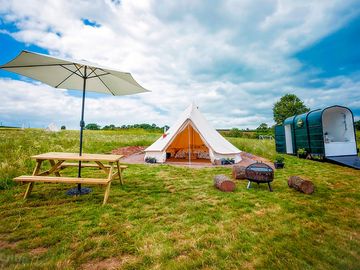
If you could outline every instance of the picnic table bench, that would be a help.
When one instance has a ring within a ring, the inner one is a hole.
[[[125,165],[120,165],[119,160],[124,156],[120,155],[92,154],[83,154],[80,157],[78,153],[71,153],[52,152],[33,156],[31,158],[36,160],[36,164],[32,176],[25,175],[14,178],[16,182],[28,183],[28,186],[24,195],[25,200],[30,194],[36,182],[49,183],[83,184],[96,185],[102,185],[106,186],[103,203],[103,206],[107,202],[110,191],[110,188],[112,180],[118,177],[122,186],[123,182],[122,172],[128,167]],[[101,169],[107,176],[107,178],[64,177],[60,175],[60,171],[69,167],[78,167],[79,165],[82,167],[92,167]],[[45,161],[49,161],[51,168],[41,172],[41,166]],[[65,162],[67,161],[76,161],[79,163]],[[53,174],[56,176],[48,176]],[[87,163],[92,162],[94,163]]]

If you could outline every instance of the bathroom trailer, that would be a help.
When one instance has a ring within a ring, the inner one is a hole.
[[[275,135],[276,149],[278,153],[297,154],[298,149],[303,149],[313,157],[317,157],[358,169],[360,169],[360,161],[358,154],[353,114],[350,109],[342,106],[335,105],[322,109],[315,110],[299,115],[295,115],[286,119],[282,125],[275,126]]]

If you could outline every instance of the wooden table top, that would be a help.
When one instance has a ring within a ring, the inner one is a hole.
[[[98,154],[89,154],[83,153],[82,156],[79,156],[79,153],[74,153],[54,152],[51,152],[47,153],[31,156],[32,159],[41,160],[66,160],[87,161],[98,161],[115,162],[119,161],[123,156],[123,155]]]

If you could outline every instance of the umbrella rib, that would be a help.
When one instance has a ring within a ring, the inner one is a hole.
[[[76,71],[73,72],[63,80],[57,85],[54,87],[57,88],[63,83],[67,80],[73,75],[75,74],[78,75],[76,72],[80,70],[79,69],[82,67],[78,67]]]
[[[92,70],[91,71],[87,76],[87,78],[91,78],[90,75],[95,72],[96,68],[93,69],[92,67],[88,67]]]
[[[35,67],[40,67],[55,66],[72,65],[70,64],[46,64],[44,65],[25,65],[9,66],[4,66],[0,67],[1,69],[14,68],[20,68]]]
[[[98,77],[98,78],[102,83],[109,91],[111,94],[115,96],[115,95],[110,89],[104,82],[101,78],[102,77]],[[93,72],[97,75],[95,71]]]
[[[78,70],[74,71],[62,65],[59,65],[62,67],[67,70],[73,74],[74,74],[82,78],[83,78],[81,71],[79,70],[82,66],[79,68],[78,68],[75,66],[77,69]],[[75,72],[79,71],[81,75],[80,75],[77,73]]]
[[[89,79],[94,78],[98,78],[98,77],[107,75],[112,74],[108,72],[108,73],[101,74],[94,76],[88,77]]]
[[[81,68],[84,67],[85,68],[88,66],[84,65],[79,65],[80,67],[79,66],[78,70],[82,78],[84,78],[84,74],[81,72]],[[74,62],[73,64],[76,69],[77,67],[77,66]]]
[[[112,73],[106,72],[102,69],[98,68],[96,68],[88,67],[92,70],[87,76],[88,79],[95,78],[102,76],[111,74]],[[97,74],[94,72],[98,69],[104,72],[104,74]],[[97,75],[93,76],[89,76],[92,74],[93,74],[93,73]]]

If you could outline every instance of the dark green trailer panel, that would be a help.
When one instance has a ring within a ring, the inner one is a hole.
[[[276,125],[275,128],[275,139],[276,151],[279,153],[286,153],[286,146],[285,135],[284,126],[282,125]]]
[[[308,129],[309,139],[309,151],[312,155],[325,156],[324,141],[323,137],[322,116],[322,111],[324,110],[316,110],[308,113],[307,118]]]
[[[294,120],[294,128],[295,144],[294,151],[296,154],[299,149],[305,149],[307,153],[308,152],[310,151],[309,144],[308,132],[307,117],[308,113],[307,113],[295,116]]]

